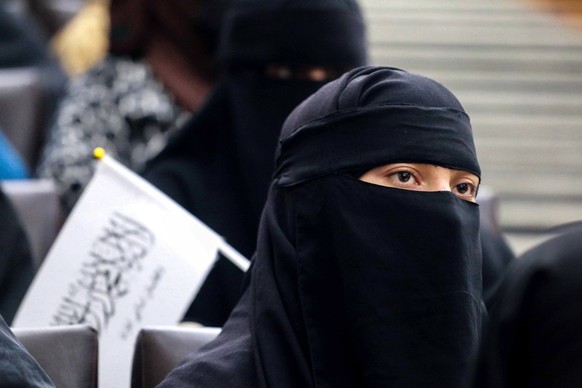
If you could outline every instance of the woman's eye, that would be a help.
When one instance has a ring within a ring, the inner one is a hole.
[[[388,174],[388,182],[397,187],[406,187],[408,188],[416,185],[419,183],[417,179],[415,174],[411,171],[403,170],[398,171],[394,171]]]
[[[463,184],[459,184],[457,187],[458,192],[462,194],[467,194],[465,193],[469,192],[470,188],[469,184],[465,183],[461,183]]]
[[[473,184],[469,183],[461,183],[457,185],[456,185],[454,191],[458,194],[462,195],[464,197],[469,198],[474,201],[476,194],[476,188]]]
[[[411,172],[403,171],[397,173],[398,180],[403,183],[405,183],[409,182],[412,176]]]

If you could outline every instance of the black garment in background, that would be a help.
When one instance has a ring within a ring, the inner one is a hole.
[[[217,339],[198,352],[190,355],[163,382],[159,388],[222,386],[251,387],[466,387],[479,336],[484,305],[481,300],[481,260],[478,204],[464,201],[449,192],[421,192],[382,187],[357,180],[351,172],[400,161],[433,163],[480,174],[468,118],[453,94],[436,82],[396,69],[371,67],[357,69],[321,89],[292,112],[282,130],[275,175],[261,219],[258,243],[248,287]]]
[[[29,244],[23,228],[13,207],[9,200],[4,193],[0,190],[0,313],[10,325],[22,300],[34,276],[34,270],[32,256]]]
[[[265,201],[273,167],[273,157],[278,135],[274,128],[280,127],[289,112],[307,96],[319,88],[323,83],[304,81],[295,82],[272,80],[250,74],[230,77],[219,85],[196,119],[189,122],[178,137],[150,165],[146,172],[145,177],[213,229],[225,237],[229,243],[248,258],[254,253],[259,217]],[[212,271],[186,315],[185,320],[195,321],[208,326],[222,326],[241,295],[243,272],[227,260],[221,257]]]
[[[46,374],[37,362],[14,335],[2,317],[0,315],[0,388],[37,388],[54,387],[54,385]]]
[[[514,261],[496,297],[496,304],[490,315],[491,319],[485,334],[477,368],[474,387],[493,388],[525,387],[532,388],[553,387],[568,388],[581,387],[582,377],[582,227],[565,233],[531,249]]]
[[[501,232],[493,228],[491,224],[487,222],[480,222],[480,234],[483,259],[483,299],[488,309],[493,308],[494,296],[504,278],[508,268],[515,258],[514,254]]]
[[[259,219],[272,177],[274,154],[281,125],[294,107],[325,83],[292,78],[281,80],[267,78],[264,73],[267,64],[318,66],[335,69],[350,68],[364,64],[366,60],[364,25],[357,3],[351,0],[328,0],[276,1],[242,0],[237,2],[226,18],[219,50],[220,62],[223,68],[222,80],[199,112],[146,168],[144,177],[171,197],[221,235],[236,249],[250,259],[255,250]],[[225,259],[219,259],[184,319],[212,326],[222,326],[239,298],[242,290],[243,273]]]

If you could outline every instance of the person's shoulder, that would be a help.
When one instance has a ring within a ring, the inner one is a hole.
[[[554,235],[543,242],[533,247],[521,255],[519,259],[519,266],[526,267],[543,267],[547,268],[564,266],[570,261],[576,262],[582,253],[582,224],[577,223],[570,226],[564,226],[560,228],[556,228]]]

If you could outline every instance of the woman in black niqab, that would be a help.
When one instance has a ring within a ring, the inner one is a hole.
[[[223,24],[218,51],[218,60],[223,78],[203,108],[147,167],[143,176],[221,235],[235,248],[248,258],[254,253],[259,220],[273,172],[273,157],[281,125],[293,108],[323,85],[330,77],[335,78],[346,70],[366,64],[366,48],[364,22],[359,8],[355,0],[239,0],[234,3]],[[220,259],[185,318],[213,326],[222,326],[241,295],[243,273],[224,259]],[[318,69],[327,74],[326,79],[314,80],[304,73],[304,69]]]
[[[481,261],[478,204],[461,199],[449,191],[423,192],[384,187],[359,180],[361,173],[392,162],[425,163],[480,175],[469,119],[456,99],[442,84],[395,68],[365,67],[350,72],[328,84],[296,108],[284,124],[277,153],[276,170],[261,220],[258,245],[247,289],[217,339],[184,360],[159,387],[214,386],[261,387],[466,387],[480,332],[483,304],[481,300]]]

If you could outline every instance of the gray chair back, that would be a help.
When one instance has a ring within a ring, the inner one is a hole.
[[[24,346],[37,361],[58,388],[97,388],[98,358],[98,335],[96,331],[87,325],[72,325],[70,326],[62,326],[35,328],[12,328],[14,333]]]
[[[188,354],[197,350],[205,344],[213,340],[220,333],[220,328],[168,326],[143,328],[137,337],[132,372],[132,388],[153,388],[162,381],[169,372]]]
[[[40,81],[39,71],[33,68],[0,69],[0,126],[9,140],[32,170],[35,166],[44,134],[43,135],[39,121],[41,117],[42,103],[42,87]]]
[[[29,180],[14,180],[2,181],[0,184],[4,192],[8,197],[14,206],[30,243],[34,261],[35,267],[38,268],[44,259],[49,249],[54,241],[63,222],[63,214],[61,206],[54,183],[50,180],[38,179],[33,179]]]

